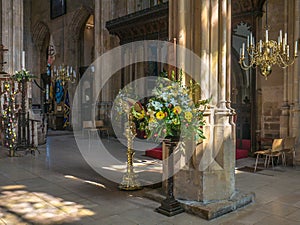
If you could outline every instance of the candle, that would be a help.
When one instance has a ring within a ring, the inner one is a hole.
[[[245,49],[245,43],[243,43],[242,46],[242,56],[244,59]]]
[[[280,30],[279,41],[281,44],[282,42],[282,30]]]
[[[249,36],[247,36],[247,48],[249,48]],[[251,41],[251,46],[252,44],[252,39]]]
[[[252,31],[250,34],[250,44],[253,45],[252,38]]]
[[[260,40],[259,45],[259,53],[262,53],[262,40]]]
[[[177,41],[175,37],[173,40],[174,55],[174,61],[175,69],[177,66],[177,60],[176,45]]]
[[[21,63],[22,70],[25,70],[25,51],[22,51],[22,65]]]
[[[289,59],[289,45],[287,45],[286,49],[287,47],[287,59]]]
[[[266,30],[265,39],[266,37],[266,44],[268,41],[268,30]]]
[[[294,55],[297,56],[298,56],[298,42],[296,39],[295,43],[295,47],[293,48],[295,48]]]
[[[284,44],[287,45],[287,33],[285,33]]]
[[[255,39],[256,38],[252,37],[252,43],[254,47],[255,45]]]
[[[46,84],[46,100],[49,100],[49,84]]]

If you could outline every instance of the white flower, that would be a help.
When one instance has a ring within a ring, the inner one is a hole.
[[[156,110],[161,110],[161,109],[163,106],[160,102],[156,101],[151,101],[151,103],[150,103],[154,108]]]

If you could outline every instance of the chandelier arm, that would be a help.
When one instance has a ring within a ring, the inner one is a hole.
[[[239,62],[241,66],[242,69],[247,70],[251,68],[252,66],[253,68],[253,63],[250,63],[248,66],[245,62],[245,60],[240,60],[240,62]]]
[[[280,59],[276,61],[278,62],[277,63],[280,67],[285,68],[293,64],[294,64],[296,57],[293,57],[293,59],[288,61],[285,61],[279,53],[277,57],[278,58]]]

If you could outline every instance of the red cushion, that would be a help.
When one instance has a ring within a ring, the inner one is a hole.
[[[148,150],[146,150],[146,154],[145,152],[146,156],[147,156],[158,159],[162,160],[162,148],[160,147],[161,148],[156,148]]]
[[[236,149],[236,160],[239,159],[243,158],[247,158],[248,156],[248,150],[242,149]]]
[[[251,141],[247,139],[242,139],[242,147],[240,148],[244,149],[249,150],[251,149]]]
[[[240,148],[241,146],[241,139],[236,139],[236,148]]]

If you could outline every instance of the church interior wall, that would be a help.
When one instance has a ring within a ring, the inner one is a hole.
[[[106,22],[150,7],[164,1],[154,0],[122,0],[108,1],[80,0],[76,1],[66,0],[66,14],[53,19],[50,18],[50,1],[24,0],[24,13],[23,17],[24,23],[24,49],[26,53],[26,69],[32,72],[36,77],[36,82],[42,86],[41,74],[46,73],[47,56],[47,47],[49,43],[50,35],[52,35],[56,51],[55,65],[66,64],[74,67],[79,73],[80,67],[86,67],[98,57],[115,47],[121,45],[118,37],[109,33],[105,26]],[[232,64],[232,87],[231,91],[233,104],[245,105],[245,98],[249,96],[250,100],[255,95],[255,105],[251,105],[255,110],[256,123],[254,128],[261,138],[272,138],[290,135],[299,135],[297,122],[299,101],[298,73],[299,57],[294,65],[284,70],[274,65],[270,76],[266,80],[257,70],[255,81],[256,94],[251,96],[251,73],[239,70],[238,64]],[[279,30],[289,33],[289,39],[290,49],[294,49],[293,41],[299,38],[299,25],[297,25],[300,0],[268,0],[268,14],[269,38],[277,40]],[[142,65],[133,65],[124,69],[123,74],[119,71],[112,79],[107,82],[100,95],[93,92],[92,96],[103,102],[113,100],[122,86],[137,78],[144,76],[146,72]],[[265,11],[265,0],[253,1],[262,6],[255,17],[242,18],[246,24],[253,27],[257,40],[264,38],[266,16]],[[32,84],[32,98],[31,103],[35,105],[41,105],[44,93],[34,84]],[[232,51],[235,56],[232,61],[238,58],[238,47],[234,43],[240,44],[242,38],[232,36]],[[101,71],[95,71],[96,82],[91,85],[92,92],[101,82]],[[90,16],[94,16],[92,29],[87,29],[85,24]],[[70,98],[71,102],[77,84],[70,84],[69,89],[71,93]],[[232,30],[237,27],[237,19],[233,18]],[[238,1],[232,1],[232,6],[243,5]],[[4,35],[9,31],[4,30]],[[5,45],[7,40],[4,38]],[[9,5],[6,1],[5,5]],[[233,12],[237,9],[233,8]]]
[[[281,107],[283,103],[283,92],[284,76],[287,76],[283,69],[278,67],[276,64],[272,68],[272,73],[266,78],[262,76],[259,71],[258,74],[257,79],[259,79],[257,88],[261,90],[262,95],[260,104],[262,105],[258,107],[262,109],[260,118],[261,118],[260,124],[261,130],[261,137],[269,139],[276,138],[280,138],[280,123]],[[268,3],[268,19],[269,33],[270,39],[277,41],[278,36],[281,29],[284,33],[285,27],[285,19],[286,15],[282,15],[283,12],[285,12],[285,6],[284,1],[276,0],[269,0]],[[262,19],[261,17],[262,29],[263,29],[261,33],[263,36],[260,38],[264,38],[264,34],[266,19],[266,14],[264,13]],[[292,37],[290,37],[288,41],[292,43]]]
[[[25,1],[25,10],[32,16],[26,22],[27,30],[25,30],[27,36],[32,37],[25,42],[26,50],[32,57],[28,58],[27,62],[28,68],[36,77],[37,84],[42,88],[44,88],[44,84],[41,78],[41,75],[47,73],[47,51],[51,34],[56,53],[54,62],[52,66],[58,66],[62,64],[72,66],[76,71],[78,76],[80,67],[90,63],[93,59],[94,45],[94,40],[90,41],[93,37],[93,29],[88,30],[85,25],[90,15],[93,15],[94,2],[93,0],[83,1],[66,1],[66,14],[63,15],[56,18],[51,18],[50,13],[50,1]],[[32,85],[32,89],[33,95],[32,104],[38,106],[42,109],[44,107],[45,97],[45,91],[43,91],[36,85]],[[72,106],[73,97],[76,86],[75,84],[69,83],[67,87],[69,93],[70,103]],[[79,47],[82,39],[87,39],[89,44],[84,51]],[[80,57],[85,59],[85,61],[80,61]]]

